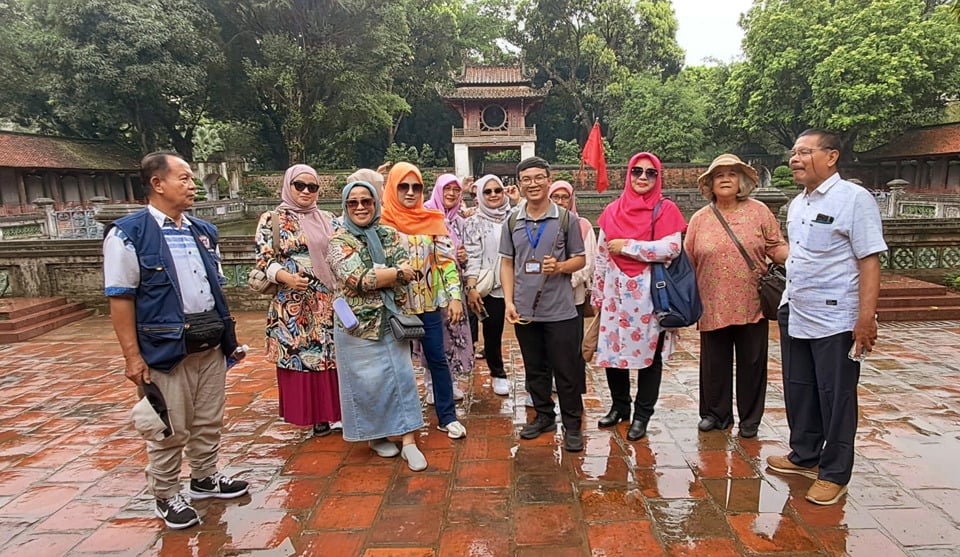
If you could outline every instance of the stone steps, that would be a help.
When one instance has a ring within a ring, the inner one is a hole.
[[[0,343],[10,343],[28,340],[68,324],[85,318],[93,314],[95,310],[85,308],[82,304],[69,302],[65,297],[55,297],[51,298],[16,298],[0,299]]]
[[[900,321],[935,321],[960,319],[960,295],[951,292],[944,286],[896,275],[884,275],[881,279],[881,287],[877,313],[881,322]]]

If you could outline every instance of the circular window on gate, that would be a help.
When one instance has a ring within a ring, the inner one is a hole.
[[[507,122],[506,111],[499,105],[494,104],[484,107],[481,113],[481,129],[485,131],[494,131],[507,129]]]

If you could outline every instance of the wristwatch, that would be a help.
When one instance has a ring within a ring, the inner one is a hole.
[[[465,287],[465,291],[468,292],[469,292],[476,289],[476,285],[466,285]]]

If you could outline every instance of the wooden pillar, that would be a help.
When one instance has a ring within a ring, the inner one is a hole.
[[[944,157],[942,160],[943,172],[940,186],[942,190],[946,190],[948,185],[948,180],[950,168],[950,162],[949,157]]]
[[[883,184],[880,183],[881,167],[881,163],[877,162],[874,166],[874,170],[873,185],[876,188],[880,188]]]
[[[79,201],[81,205],[85,205],[87,202],[87,197],[85,191],[85,179],[90,177],[88,175],[80,174],[76,175],[78,187]]]
[[[59,173],[52,171],[48,171],[45,175],[45,189],[47,190],[48,196],[54,200],[55,204],[59,205],[62,201],[62,195],[60,190]]]
[[[22,170],[16,170],[15,173],[18,190],[18,196],[20,206],[25,206],[28,204],[23,172]]]
[[[123,174],[126,197],[126,201],[131,203],[135,201],[134,192],[133,193],[131,174]]]

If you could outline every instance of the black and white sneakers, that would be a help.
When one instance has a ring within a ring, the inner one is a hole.
[[[229,499],[239,497],[247,493],[249,487],[248,482],[241,480],[236,480],[217,472],[212,475],[202,479],[191,479],[190,484],[189,494],[192,499],[204,499],[208,498]]]
[[[186,500],[180,492],[172,497],[167,499],[156,498],[155,515],[163,520],[170,529],[184,529],[200,523],[199,517],[196,511]]]

